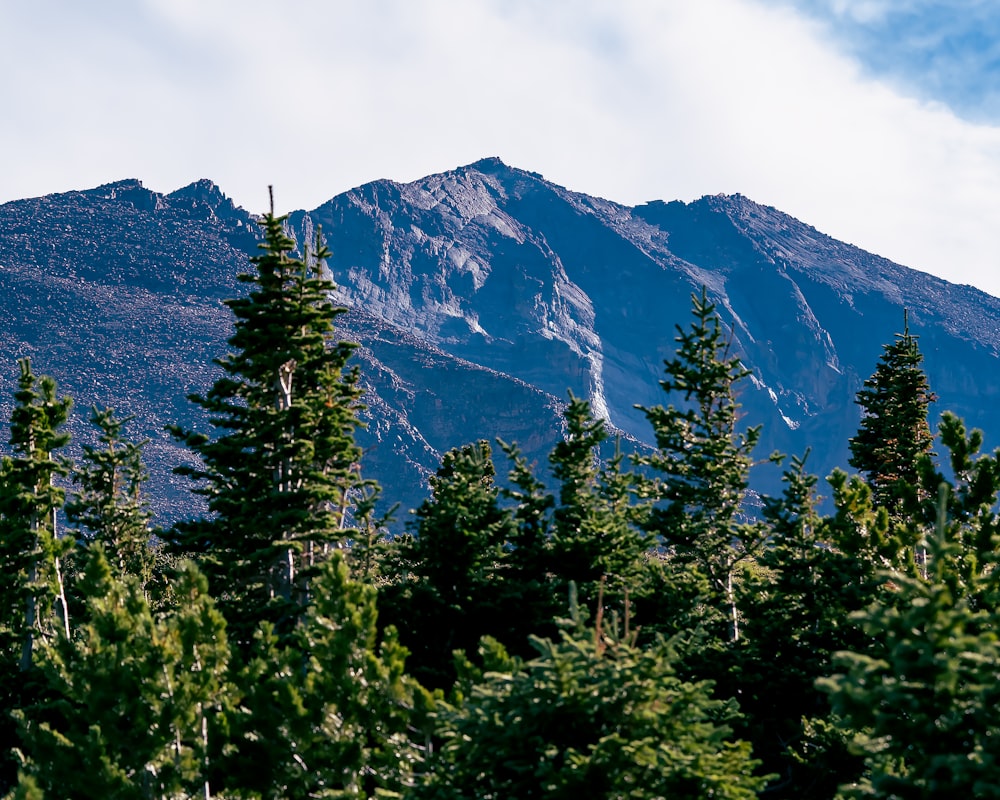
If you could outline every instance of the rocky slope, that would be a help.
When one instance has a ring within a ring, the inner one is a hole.
[[[968,287],[955,286],[829,238],[791,217],[738,196],[707,197],[689,204],[656,202],[633,208],[575,193],[492,158],[406,185],[380,180],[339,195],[318,209],[292,213],[290,223],[301,242],[320,226],[333,255],[329,263],[341,300],[352,309],[342,319],[342,334],[361,343],[357,359],[368,388],[366,470],[385,484],[387,497],[413,508],[424,494],[422,482],[446,449],[478,438],[514,440],[540,465],[559,432],[559,408],[569,391],[590,398],[595,409],[631,442],[651,442],[651,432],[636,406],[667,402],[658,385],[664,359],[673,353],[674,324],[687,324],[691,293],[706,285],[733,337],[733,347],[753,373],[741,395],[747,424],[763,424],[762,460],[773,448],[797,454],[812,446],[809,466],[821,475],[846,462],[846,443],[859,421],[853,397],[909,309],[910,330],[919,335],[938,409],[952,409],[989,434],[993,405],[1000,391],[1000,301]],[[150,437],[150,461],[158,507],[167,519],[192,511],[190,499],[169,469],[185,457],[161,430],[169,422],[203,425],[184,396],[209,386],[232,321],[221,300],[240,290],[235,278],[257,243],[253,219],[206,180],[164,196],[127,180],[93,189],[0,205],[0,346],[9,364],[0,366],[0,414],[8,418],[18,356],[31,356],[37,371],[52,373],[78,402],[76,434],[86,440],[85,409],[97,402],[136,416],[133,433]],[[777,490],[777,470],[763,465],[753,480],[762,491]]]
[[[586,397],[611,424],[643,442],[652,438],[644,417],[634,406],[665,402],[658,384],[664,359],[673,353],[675,324],[688,322],[691,293],[706,285],[733,334],[733,347],[754,374],[741,396],[747,422],[764,425],[761,457],[776,449],[797,454],[812,446],[810,466],[822,476],[847,460],[847,439],[858,427],[854,395],[909,311],[910,330],[919,336],[939,409],[951,409],[987,431],[1000,384],[995,368],[1000,347],[1000,301],[970,287],[956,286],[835,240],[786,215],[739,196],[706,197],[691,204],[655,202],[634,209],[570,191],[491,159],[405,185],[380,180],[339,196],[312,212],[293,215],[299,231],[321,224],[334,254],[330,264],[345,302],[399,326],[454,355],[516,377],[558,398],[569,390]],[[762,470],[757,486],[774,491],[778,475]]]

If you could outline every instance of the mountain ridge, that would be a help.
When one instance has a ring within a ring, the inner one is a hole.
[[[288,226],[300,243],[311,242],[320,227],[333,256],[326,262],[348,313],[339,318],[341,336],[358,341],[357,359],[368,390],[361,440],[373,473],[405,509],[419,504],[427,476],[446,449],[480,438],[518,439],[528,458],[541,466],[561,430],[560,409],[569,391],[590,400],[597,414],[636,447],[652,440],[641,406],[671,402],[658,387],[664,359],[673,355],[675,326],[688,324],[691,294],[705,285],[752,376],[740,392],[745,420],[765,427],[760,452],[812,453],[808,467],[822,475],[847,463],[847,441],[861,418],[853,398],[908,312],[910,330],[918,336],[939,409],[952,408],[974,426],[987,428],[1000,387],[1000,301],[968,286],[958,286],[837,241],[803,222],[740,195],[713,195],[690,202],[655,201],[632,207],[578,193],[491,157],[404,184],[382,178],[339,194],[312,210],[291,211]],[[11,359],[28,354],[84,405],[108,403],[137,418],[138,433],[149,438],[153,478],[169,488],[157,501],[167,519],[191,511],[182,485],[168,470],[187,456],[162,433],[167,422],[204,426],[182,398],[205,390],[218,372],[211,360],[224,354],[232,320],[221,301],[242,291],[235,274],[247,270],[258,240],[253,216],[233,203],[206,178],[162,195],[129,178],[95,188],[0,204],[0,344]],[[9,416],[15,366],[0,371],[0,413]],[[781,488],[777,469],[764,467],[754,485],[770,493]]]

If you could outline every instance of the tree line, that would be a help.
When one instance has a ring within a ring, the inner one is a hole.
[[[863,415],[848,465],[821,481],[808,471],[808,454],[769,457],[784,468],[784,492],[757,500],[747,488],[761,429],[739,425],[738,391],[748,376],[705,289],[692,296],[692,319],[677,328],[675,355],[664,363],[665,405],[644,408],[656,447],[626,455],[585,400],[569,396],[563,434],[544,465],[528,464],[514,443],[477,441],[446,453],[404,535],[390,535],[375,511],[382,488],[364,477],[356,434],[363,393],[349,342],[339,340],[321,238],[301,255],[272,207],[243,297],[227,301],[235,322],[218,381],[191,401],[204,412],[204,429],[170,429],[198,458],[177,470],[207,502],[207,514],[160,530],[146,504],[142,443],[126,438],[127,421],[110,409],[93,409],[99,439],[73,464],[63,455],[71,401],[23,360],[10,425],[10,452],[0,461],[0,720],[2,793],[11,798],[644,798],[908,798],[1000,796],[998,522],[1000,453],[982,454],[982,436],[945,411],[934,437],[927,421],[931,394],[917,341],[905,323],[856,397]]]

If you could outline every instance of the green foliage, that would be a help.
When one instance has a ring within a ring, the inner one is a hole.
[[[864,756],[869,770],[865,778],[845,787],[846,796],[924,798],[950,796],[997,797],[1000,778],[994,741],[1000,733],[995,666],[1000,657],[998,638],[998,533],[997,502],[1000,491],[1000,454],[979,456],[983,436],[978,430],[968,433],[955,415],[945,414],[940,425],[940,441],[948,450],[955,484],[948,483],[926,457],[918,465],[923,492],[938,483],[938,502],[924,501],[921,517],[910,525],[924,523],[935,509],[934,532],[925,542],[928,558],[922,570],[895,569],[882,575],[892,603],[885,596],[855,615],[868,638],[884,643],[882,652],[875,654],[854,650],[840,653],[836,661],[843,672],[821,682],[857,752]]]
[[[556,499],[535,475],[516,445],[499,442],[509,461],[508,486],[501,489],[501,496],[510,506],[514,524],[509,544],[504,550],[504,577],[513,588],[510,594],[515,607],[507,617],[509,641],[504,642],[508,650],[519,654],[531,652],[526,647],[529,635],[555,633],[554,620],[562,607],[564,593],[553,593],[553,569],[558,569],[551,556],[551,512]],[[494,638],[501,635],[493,632]]]
[[[422,753],[409,737],[410,728],[419,722],[417,711],[427,705],[427,695],[404,673],[405,653],[391,629],[376,643],[375,589],[350,579],[345,564],[339,555],[324,564],[315,581],[316,598],[290,642],[279,643],[266,623],[258,634],[251,652],[235,679],[240,693],[239,710],[230,715],[230,754],[222,764],[228,791],[236,797],[312,797],[363,798],[373,796],[396,796],[409,784]]]
[[[44,794],[33,777],[29,775],[21,774],[18,779],[18,784],[14,790],[9,796],[13,800],[44,800]]]
[[[360,450],[354,441],[360,395],[357,371],[346,366],[355,344],[334,340],[334,321],[346,309],[334,306],[328,298],[334,284],[323,275],[322,260],[329,254],[317,238],[315,253],[302,259],[291,257],[295,242],[284,232],[285,217],[275,217],[272,210],[261,222],[264,234],[261,254],[252,259],[257,272],[239,277],[252,288],[247,296],[226,302],[236,316],[235,333],[228,342],[234,351],[217,362],[225,373],[206,395],[190,398],[206,411],[218,434],[215,438],[175,428],[173,433],[200,456],[203,466],[177,469],[202,483],[196,491],[207,497],[210,516],[178,526],[175,544],[180,550],[197,554],[236,636],[247,644],[259,620],[275,621],[284,635],[310,600],[312,576],[333,547],[350,539],[351,509],[356,519],[370,511],[374,487],[359,477]]]
[[[860,616],[866,634],[885,642],[885,654],[880,658],[854,652],[839,653],[837,664],[844,672],[820,683],[830,693],[834,710],[855,732],[853,745],[867,758],[867,778],[843,789],[848,796],[887,798],[1000,797],[1000,767],[997,763],[995,739],[1000,733],[1000,697],[994,668],[1000,658],[995,605],[977,602],[985,594],[995,601],[995,547],[984,553],[968,553],[956,535],[961,523],[947,518],[947,487],[943,485],[938,533],[928,541],[929,577],[894,573],[887,576],[900,600],[893,605],[875,604]],[[969,572],[969,561],[991,565],[987,572]]]
[[[752,798],[766,780],[753,775],[757,763],[750,758],[748,745],[732,740],[726,722],[735,715],[730,705],[711,699],[709,684],[684,682],[675,675],[672,645],[662,642],[643,650],[611,635],[577,626],[556,641],[534,638],[537,657],[526,662],[508,656],[501,646],[487,638],[481,654],[486,669],[456,706],[442,705],[437,713],[438,732],[443,741],[425,781],[414,794],[419,798],[599,798]]]
[[[991,456],[981,454],[984,433],[978,430],[967,431],[961,419],[949,412],[944,412],[939,427],[940,444],[946,449],[953,482],[946,498],[946,509],[949,520],[962,522],[952,532],[961,547],[960,557],[968,574],[973,575],[984,565],[976,559],[990,552],[1000,536],[1000,517],[997,512],[998,496],[1000,489],[1000,454],[995,453]],[[925,527],[937,523],[938,504],[934,499],[941,484],[948,482],[944,475],[927,457],[918,463],[919,479],[923,494],[927,497],[919,514],[915,514],[916,522]]]
[[[479,638],[486,632],[502,635],[507,613],[516,612],[506,601],[504,575],[505,546],[514,535],[515,524],[511,514],[500,508],[490,445],[483,441],[447,452],[437,473],[430,479],[432,495],[416,511],[416,535],[399,539],[392,568],[395,572],[392,584],[384,589],[380,601],[385,623],[395,625],[402,633],[402,642],[412,654],[411,665],[414,674],[423,684],[435,688],[449,687],[454,678],[451,654],[456,650],[474,654]]]
[[[725,624],[729,641],[738,641],[740,620],[736,591],[740,567],[760,550],[767,535],[760,525],[739,521],[747,490],[752,451],[759,438],[760,428],[737,431],[736,382],[750,374],[737,357],[730,355],[722,324],[703,287],[701,296],[693,295],[693,320],[688,330],[678,327],[676,355],[665,362],[666,379],[660,382],[665,392],[681,397],[682,406],[642,408],[654,430],[657,452],[636,459],[637,464],[650,468],[656,477],[647,481],[642,494],[656,502],[644,526],[668,550],[673,583],[695,586],[703,581],[707,586],[706,611],[714,612],[716,625]]]
[[[60,430],[66,421],[71,405],[70,398],[57,398],[55,381],[47,375],[37,380],[32,372],[29,359],[19,361],[20,374],[11,421],[12,456],[4,458],[0,468],[0,568],[4,577],[0,601],[3,639],[2,658],[8,669],[15,662],[23,672],[31,667],[35,640],[52,638],[59,630],[68,637],[70,624],[64,587],[62,561],[72,545],[72,539],[60,537],[57,528],[57,512],[63,503],[64,491],[55,484],[55,479],[68,473],[66,462],[54,454],[68,443],[70,436]]]
[[[746,716],[746,736],[753,742],[754,751],[779,778],[767,789],[770,797],[829,797],[848,776],[861,773],[861,760],[848,753],[843,737],[826,735],[829,726],[827,697],[815,687],[816,680],[830,673],[834,651],[865,648],[868,642],[849,614],[868,605],[876,594],[875,571],[865,572],[865,563],[829,544],[838,538],[837,525],[855,532],[858,522],[870,519],[869,490],[860,480],[848,487],[843,473],[831,477],[837,513],[833,519],[819,514],[816,477],[805,471],[805,458],[793,457],[783,476],[785,489],[779,498],[765,498],[763,515],[771,535],[747,587],[747,620],[745,641],[734,658],[740,681],[739,703]]]
[[[57,397],[55,381],[48,377],[36,379],[28,359],[19,361],[20,372],[11,421],[11,453],[0,462],[0,649],[0,786],[12,784],[15,773],[11,752],[17,744],[17,729],[10,712],[32,701],[36,689],[31,674],[38,640],[69,634],[70,615],[65,587],[65,558],[72,545],[72,538],[58,536],[57,515],[64,494],[54,481],[67,473],[66,461],[55,453],[66,445],[70,437],[61,430],[71,407],[70,399]]]
[[[565,414],[566,432],[549,457],[553,474],[559,484],[559,493],[553,516],[550,569],[557,578],[555,596],[564,596],[569,582],[577,584],[582,604],[589,606],[597,602],[599,587],[604,587],[603,596],[606,601],[622,601],[629,592],[636,593],[644,576],[645,556],[649,546],[648,536],[635,525],[632,503],[633,480],[621,471],[623,457],[619,451],[605,466],[600,464],[600,447],[608,436],[603,422],[592,417],[588,402],[571,396]]]
[[[529,654],[529,635],[555,633],[554,617],[570,583],[577,584],[586,603],[596,603],[600,591],[607,603],[622,607],[629,592],[639,591],[646,572],[647,537],[633,522],[631,477],[621,471],[622,456],[618,454],[602,466],[599,449],[607,437],[603,422],[593,419],[588,402],[572,397],[565,412],[566,432],[549,457],[553,474],[560,487],[557,497],[549,493],[524,462],[516,446],[502,445],[511,461],[510,488],[501,491],[496,484],[491,449],[485,441],[447,452],[436,475],[431,478],[432,496],[417,509],[414,535],[397,541],[386,567],[392,579],[379,595],[384,620],[402,630],[402,641],[412,653],[410,667],[422,682],[434,688],[448,688],[454,679],[453,650],[473,657],[484,634],[497,639],[514,654]]]
[[[122,428],[131,418],[119,419],[110,408],[101,410],[94,407],[90,421],[100,430],[99,447],[84,444],[81,464],[76,465],[71,474],[74,485],[78,487],[65,507],[66,519],[83,529],[81,540],[101,542],[113,568],[119,576],[131,575],[136,578],[142,591],[148,596],[148,587],[154,576],[156,557],[150,544],[152,515],[144,495],[144,486],[148,476],[143,460],[144,441],[136,443],[122,439]]]
[[[875,505],[885,507],[893,520],[900,519],[920,500],[927,500],[927,494],[919,497],[917,477],[918,464],[923,456],[931,454],[933,439],[928,422],[928,407],[935,400],[922,367],[923,357],[918,348],[917,339],[909,333],[908,325],[904,325],[903,334],[897,334],[894,342],[885,346],[874,374],[866,380],[856,399],[863,412],[859,430],[849,443],[851,454],[849,463],[864,474],[873,492]]]
[[[167,798],[203,792],[207,785],[210,719],[219,713],[229,688],[224,681],[229,655],[224,622],[207,593],[206,581],[190,563],[178,577],[179,607],[164,620],[155,619],[135,579],[115,577],[99,542],[90,546],[81,591],[88,605],[87,622],[76,639],[61,639],[44,649],[39,668],[48,700],[32,706],[23,717],[25,761],[21,781],[29,779],[52,797],[95,800],[107,798]]]
[[[1000,797],[996,752],[1000,608],[1000,453],[981,455],[983,436],[945,413],[939,431],[950,458],[948,477],[935,465],[925,418],[929,394],[915,341],[904,328],[857,399],[866,413],[850,451],[865,479],[836,470],[828,479],[833,513],[825,515],[804,459],[792,458],[781,497],[764,499],[761,518],[750,520],[745,496],[759,428],[739,429],[736,385],[747,376],[703,288],[661,384],[675,404],[644,409],[658,446],[627,472],[587,403],[570,395],[563,438],[549,456],[551,491],[514,446],[500,443],[511,463],[506,488],[498,487],[490,446],[483,441],[447,452],[408,536],[385,540],[372,514],[377,488],[360,478],[355,434],[361,387],[348,362],[354,345],[334,340],[335,308],[321,264],[325,249],[296,258],[282,219],[270,213],[246,298],[228,301],[237,321],[221,377],[197,404],[208,414],[215,436],[173,428],[202,461],[179,471],[195,479],[210,513],[171,532],[173,551],[194,553],[205,571],[187,562],[168,572],[170,603],[151,580],[159,554],[150,547],[151,517],[143,497],[142,446],[122,439],[122,421],[109,409],[92,413],[101,437],[74,471],[58,456],[70,403],[23,361],[11,429],[12,454],[0,463],[0,721],[1,744],[8,753],[0,794],[15,798],[327,798],[589,797],[794,798],[844,796],[896,798]],[[82,574],[65,574],[72,537],[59,537],[56,521],[67,473],[77,488],[64,510],[77,529]],[[554,619],[567,589],[573,622]],[[576,601],[577,588],[595,623],[585,628]],[[71,632],[67,595],[80,600]]]
[[[512,534],[511,515],[500,509],[490,446],[484,441],[446,453],[437,474],[431,478],[432,499],[416,510],[417,535],[406,544],[413,568],[435,589],[443,606],[460,606],[474,600],[476,594],[493,580],[505,544]]]

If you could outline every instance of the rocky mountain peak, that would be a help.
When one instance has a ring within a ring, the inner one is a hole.
[[[504,163],[499,156],[485,157],[463,167],[459,167],[456,171],[463,171],[474,170],[482,172],[493,172],[502,171],[507,172],[511,171],[511,167]]]
[[[196,209],[200,206],[209,210],[211,214],[222,220],[245,224],[249,223],[253,217],[244,210],[236,206],[221,190],[215,183],[208,179],[200,179],[167,195],[167,200],[173,205]]]
[[[492,157],[408,183],[378,180],[336,196],[316,210],[290,213],[289,224],[299,243],[310,241],[319,226],[333,254],[327,264],[349,313],[340,319],[340,335],[359,342],[358,359],[369,390],[365,445],[373,472],[404,505],[420,501],[420,483],[446,449],[483,437],[515,438],[540,465],[560,430],[559,408],[569,391],[591,400],[594,410],[629,442],[651,444],[651,431],[641,407],[669,402],[659,387],[664,361],[674,353],[675,326],[688,324],[691,294],[705,286],[731,336],[732,350],[753,373],[740,395],[746,422],[765,426],[760,453],[812,451],[809,468],[822,475],[846,463],[847,442],[860,420],[854,396],[909,312],[910,332],[918,336],[938,404],[988,430],[1000,384],[1000,301],[968,287],[958,287],[845,244],[775,209],[738,195],[715,195],[688,203],[655,201],[634,208],[573,191]],[[205,390],[214,376],[211,360],[224,353],[231,322],[220,300],[241,290],[236,278],[257,246],[252,216],[234,206],[214,183],[202,179],[165,196],[149,191],[139,181],[125,180],[88,190],[0,205],[0,348],[14,356],[30,354],[86,407],[95,401],[141,417],[165,476],[176,454],[161,436],[162,427],[185,413],[184,395]],[[778,471],[754,478],[757,489],[780,490]],[[10,397],[14,372],[0,376],[0,397]]]
[[[137,210],[148,211],[156,211],[164,207],[163,196],[144,187],[141,181],[134,179],[124,179],[119,181],[108,183],[82,193],[95,199],[129,204]]]

